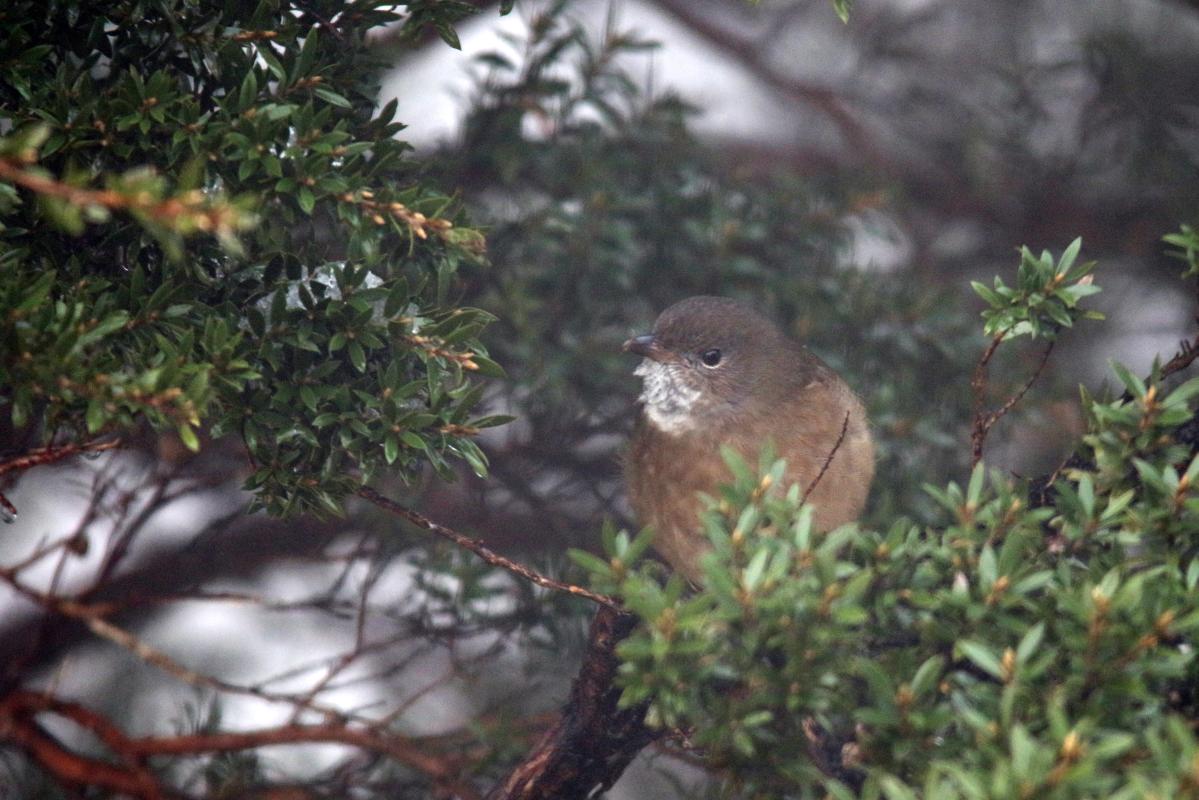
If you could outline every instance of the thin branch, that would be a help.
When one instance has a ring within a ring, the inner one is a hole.
[[[125,748],[126,737],[108,718],[77,704],[65,702],[46,693],[16,690],[0,699],[0,731],[4,738],[23,748],[30,757],[58,779],[70,784],[99,786],[148,800],[155,800],[166,796],[153,773],[142,765],[136,755]],[[34,714],[50,711],[66,718],[93,734],[121,759],[122,764],[118,765],[85,756],[70,750],[35,722]]]
[[[1010,411],[1023,397],[1040,376],[1055,345],[1054,339],[1048,342],[1034,371],[1027,381],[1000,406],[992,411],[984,411],[985,396],[988,380],[988,366],[999,346],[1006,339],[1007,331],[1002,331],[994,337],[976,365],[971,382],[973,393],[973,424],[971,433],[972,467],[981,461],[985,442],[991,428]]]
[[[1037,506],[1047,505],[1051,500],[1054,485],[1062,474],[1068,469],[1086,466],[1087,460],[1082,458],[1078,453],[1071,453],[1047,476],[1034,479],[1032,485],[1037,488],[1033,496]],[[1199,357],[1199,334],[1191,340],[1182,340],[1179,344],[1179,349],[1175,354],[1161,369],[1159,380],[1163,380],[1188,367]],[[1122,396],[1129,401],[1133,399],[1130,393],[1125,391]]]
[[[358,489],[358,495],[380,508],[404,519],[416,526],[442,537],[475,554],[491,565],[502,568],[543,588],[570,593],[619,612],[622,607],[616,599],[584,588],[547,577],[526,566],[498,554],[488,548],[481,542],[466,536],[431,520],[421,514],[386,497],[368,487]]]
[[[839,94],[834,90],[805,82],[783,74],[774,67],[767,55],[768,50],[755,41],[737,36],[702,11],[693,0],[656,0],[654,5],[701,37],[718,50],[734,58],[757,78],[771,88],[794,102],[805,104],[825,115],[837,128],[853,152],[882,167],[888,166],[887,161],[862,123],[845,105]]]
[[[850,417],[850,413],[846,412],[840,432],[833,446],[827,456],[820,470],[814,480],[806,489],[801,499],[801,503],[806,502],[808,498],[818,485],[830,466],[836,454],[846,437]]]
[[[40,196],[58,199],[80,209],[104,208],[113,211],[125,211],[147,217],[173,230],[210,232],[223,238],[249,225],[249,217],[227,203],[211,200],[201,192],[194,190],[160,199],[145,191],[124,191],[117,189],[96,190],[72,185],[55,179],[30,168],[31,161],[27,158],[17,159],[0,156],[0,180],[21,186]]]
[[[293,695],[271,692],[258,688],[230,683],[215,677],[197,672],[185,666],[166,653],[143,641],[132,633],[106,620],[102,613],[108,606],[86,604],[41,592],[21,582],[10,568],[0,565],[0,575],[14,590],[47,609],[62,616],[80,621],[95,635],[125,649],[144,662],[157,668],[190,685],[222,692],[251,696],[268,702],[298,705],[320,714],[329,720],[339,720],[351,716],[342,709],[322,704]]]
[[[983,411],[988,380],[988,372],[989,364],[998,348],[1006,337],[1007,331],[1002,331],[994,336],[976,364],[970,383],[972,391],[973,401],[972,411],[974,423],[971,440],[974,447],[972,454],[975,464],[981,456],[982,442],[976,440],[980,426],[980,421],[984,415]],[[985,441],[985,432],[981,435]]]
[[[1199,334],[1191,341],[1184,340],[1179,343],[1179,351],[1162,367],[1160,378],[1164,379],[1177,372],[1187,367],[1199,357]]]
[[[81,444],[70,443],[33,449],[19,456],[0,462],[0,478],[10,472],[27,470],[34,467],[57,462],[82,453],[96,453],[112,449],[121,445],[118,438],[105,441],[95,440]],[[0,509],[11,518],[15,518],[18,514],[16,507],[0,492]]]
[[[997,409],[990,415],[993,417],[992,424],[1011,410],[1023,397],[1039,377],[1043,371],[1048,359],[1054,348],[1055,341],[1049,341],[1043,351],[1037,366],[1034,371],[1018,391],[1011,396]]]
[[[0,476],[12,471],[23,470],[42,465],[56,462],[84,452],[100,452],[112,449],[120,445],[119,438],[105,441],[95,440],[81,444],[74,443],[38,448],[28,451],[22,455],[0,462]]]
[[[0,701],[0,720],[24,718],[36,713],[49,712],[66,718],[95,734],[110,750],[132,768],[146,757],[166,755],[183,756],[246,750],[272,745],[312,743],[340,743],[383,754],[440,782],[454,780],[464,762],[472,760],[473,756],[461,752],[450,755],[431,755],[421,744],[402,736],[336,723],[313,725],[289,725],[239,732],[195,733],[161,737],[131,738],[124,735],[108,718],[81,705],[38,692],[14,691]],[[144,786],[153,779],[150,773],[139,768],[136,774],[122,773],[123,777],[111,776],[109,783],[93,780],[90,773],[83,773],[75,780],[131,791],[134,786]],[[56,764],[71,764],[71,770],[84,765],[71,762],[84,762],[91,768],[93,761],[59,747]],[[27,731],[19,741],[34,739],[32,733]],[[144,789],[137,796],[158,797],[162,794],[147,794]],[[118,768],[106,763],[106,768],[111,771]],[[56,776],[67,777],[64,773],[55,771]]]
[[[30,718],[22,715],[11,715],[0,710],[0,729],[4,740],[17,746],[48,773],[67,786],[94,786],[143,800],[161,800],[166,796],[153,777],[144,771],[128,766],[120,766],[73,752],[44,730]]]

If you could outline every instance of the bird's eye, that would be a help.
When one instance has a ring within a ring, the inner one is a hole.
[[[716,367],[722,362],[722,352],[718,349],[710,349],[701,353],[700,358],[702,363],[708,367]]]

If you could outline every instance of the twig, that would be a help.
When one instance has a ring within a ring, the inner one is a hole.
[[[22,749],[31,759],[59,781],[70,786],[95,786],[115,792],[120,795],[148,800],[162,800],[165,796],[152,774],[133,765],[120,766],[71,751],[48,733],[27,714],[16,713],[0,706],[0,731],[4,740]]]
[[[81,444],[70,443],[33,449],[19,456],[0,462],[0,478],[10,472],[24,470],[43,465],[53,463],[86,452],[101,452],[120,446],[119,438],[105,441],[95,440]],[[0,491],[0,508],[14,519],[18,513],[16,508]]]
[[[84,718],[82,714],[92,714],[97,720],[108,721],[82,708],[45,700],[39,709],[64,714],[95,733],[114,750],[139,756],[236,750],[272,744],[327,741],[359,746],[386,754],[398,761],[439,781],[452,780],[452,765],[444,759],[430,756],[418,747],[389,733],[381,724],[367,720],[368,728],[351,728],[345,723],[356,715],[314,701],[310,698],[279,694],[252,687],[240,686],[187,668],[168,655],[98,616],[92,608],[67,600],[45,596],[13,582],[14,587],[48,605],[59,613],[82,621],[97,635],[126,649],[144,661],[191,685],[229,693],[247,695],[272,702],[292,704],[322,714],[327,721],[319,725],[305,726],[290,723],[279,728],[233,734],[215,734],[142,741],[117,739],[121,735],[111,723],[106,727]],[[91,761],[58,747],[58,752],[52,752],[39,728],[13,732],[4,729],[6,703],[37,704],[25,693],[25,700],[15,701],[11,697],[24,693],[14,692],[0,704],[0,739],[7,737],[33,752],[39,761],[54,759],[65,764],[55,775],[88,783],[110,786],[149,800],[162,796],[145,789],[134,791],[136,776],[99,773],[94,781],[86,768]]]
[[[0,180],[22,186],[38,195],[62,200],[74,207],[84,209],[101,207],[111,210],[122,210],[144,215],[168,227],[175,228],[186,222],[196,230],[211,232],[224,236],[245,225],[238,220],[239,212],[228,204],[212,201],[199,191],[188,191],[177,196],[155,199],[151,194],[141,191],[124,192],[117,189],[96,190],[70,185],[29,169],[30,160],[0,157]]]
[[[1182,340],[1179,344],[1179,349],[1175,354],[1161,369],[1159,380],[1163,380],[1172,375],[1190,366],[1199,356],[1199,334],[1192,341]],[[1049,500],[1049,493],[1056,482],[1063,472],[1069,468],[1084,466],[1087,462],[1076,453],[1070,453],[1047,477],[1034,479],[1034,484],[1039,487],[1041,504],[1047,504]],[[1133,399],[1131,393],[1124,391],[1123,397],[1127,402]]]
[[[982,441],[976,439],[984,413],[983,409],[988,378],[988,370],[989,364],[999,346],[1006,337],[1007,331],[1002,331],[993,338],[977,362],[970,382],[973,399],[973,407],[972,411],[974,423],[971,439],[973,448],[977,448],[977,455],[975,461],[981,456]],[[985,432],[981,436],[985,441]]]
[[[304,701],[313,701],[340,674],[352,665],[363,651],[366,642],[365,635],[365,627],[369,606],[369,593],[381,575],[377,563],[363,582],[357,603],[354,646],[334,662],[327,665],[323,676],[314,682],[303,696]],[[291,718],[292,723],[298,722],[303,707],[297,706]],[[364,545],[365,533],[359,543],[359,549]],[[348,572],[350,565],[348,563],[342,575]]]
[[[842,97],[835,90],[798,80],[777,69],[769,56],[770,50],[759,43],[733,34],[728,27],[720,25],[713,15],[704,13],[693,0],[658,0],[656,7],[675,19],[714,47],[737,60],[758,79],[791,101],[808,105],[826,116],[839,131],[854,154],[867,159],[878,166],[888,167],[887,160],[866,128],[846,106]]]
[[[302,706],[321,715],[329,720],[340,720],[349,716],[345,711],[296,696],[266,691],[259,688],[235,684],[188,668],[163,651],[145,642],[129,631],[104,619],[104,612],[111,610],[111,604],[89,604],[63,598],[39,591],[18,580],[16,573],[10,568],[0,565],[0,576],[17,592],[54,613],[82,622],[95,635],[125,649],[144,662],[157,668],[190,685],[217,691],[250,696],[273,703],[283,703]]]
[[[987,373],[989,364],[1000,344],[1006,339],[1007,331],[1002,331],[994,337],[976,365],[971,382],[973,393],[973,423],[971,436],[972,466],[977,465],[982,457],[985,442],[991,428],[1017,404],[1040,376],[1055,345],[1054,339],[1048,342],[1033,373],[1017,392],[1010,396],[1003,404],[993,411],[984,411],[985,394],[987,386]]]
[[[1163,380],[1176,372],[1186,368],[1199,357],[1199,334],[1191,341],[1184,340],[1180,342],[1178,352],[1162,367],[1160,376]]]
[[[132,769],[121,777],[112,776],[108,784],[94,779],[91,772],[80,775],[82,782],[105,785],[128,792],[134,786],[144,787],[153,780],[151,773],[135,766],[148,756],[197,754],[246,750],[271,745],[305,743],[340,743],[383,754],[440,782],[453,780],[462,762],[470,760],[470,756],[462,753],[444,756],[432,755],[414,741],[402,736],[336,723],[312,725],[289,725],[238,732],[201,732],[163,737],[129,738],[106,717],[79,704],[63,700],[44,693],[16,690],[0,701],[0,720],[25,718],[37,713],[47,712],[63,716],[93,733]],[[59,763],[66,764],[69,759],[81,762],[79,766],[91,766],[92,761],[59,747],[62,752],[55,754]],[[137,796],[158,797],[160,793],[150,793],[143,788]],[[33,740],[32,732],[27,732],[18,741]],[[109,770],[117,769],[112,765],[105,764]]]
[[[806,489],[801,499],[801,503],[806,502],[809,496],[821,481],[831,464],[833,459],[843,442],[847,432],[850,417],[850,413],[847,412],[843,421],[839,435],[827,456],[820,470],[815,478],[812,482]]]
[[[539,586],[576,595],[619,612],[623,608],[616,599],[584,588],[547,577],[526,566],[511,560],[492,551],[479,541],[466,536],[431,520],[421,514],[386,497],[368,487],[361,487],[356,494],[377,506],[423,529],[449,540],[457,545],[474,553],[491,565],[505,569]]]

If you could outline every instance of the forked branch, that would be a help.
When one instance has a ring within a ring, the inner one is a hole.
[[[1008,331],[1002,331],[993,338],[976,365],[971,382],[973,397],[973,421],[971,437],[971,466],[977,465],[982,458],[985,442],[991,428],[1011,410],[1020,401],[1042,373],[1055,344],[1054,340],[1048,341],[1033,372],[1024,384],[998,407],[989,411],[984,409],[988,379],[989,364],[998,348],[1007,336]]]

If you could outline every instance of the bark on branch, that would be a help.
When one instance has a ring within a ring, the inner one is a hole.
[[[565,800],[595,796],[596,791],[608,789],[619,777],[638,752],[662,733],[644,725],[645,705],[622,709],[618,705],[620,690],[613,685],[619,662],[614,649],[634,628],[636,617],[601,605],[592,621],[587,651],[562,716],[541,738],[521,763],[487,795],[486,800]]]

